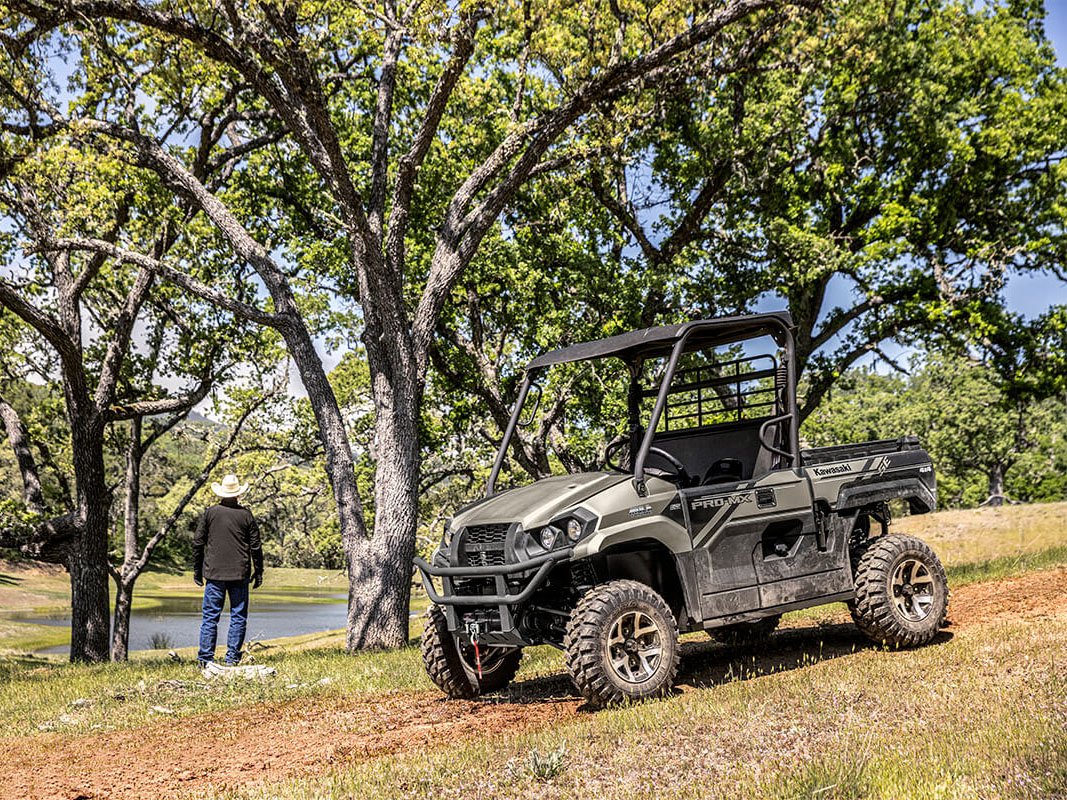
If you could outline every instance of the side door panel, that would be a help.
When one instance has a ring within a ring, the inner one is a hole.
[[[782,470],[765,477],[775,477],[773,486],[760,482],[761,487],[767,486],[762,495],[765,512],[776,512],[763,517],[764,524],[758,541],[754,542],[752,557],[760,586],[761,608],[768,608],[820,597],[848,590],[852,586],[847,549],[847,535],[842,535],[835,527],[822,536],[818,531],[813,511],[813,498],[810,483],[802,471]],[[765,493],[772,488],[774,492],[773,499]]]
[[[819,550],[810,484],[801,470],[784,469],[765,474],[757,480],[685,489],[680,494],[687,513],[701,595],[701,613],[705,620],[749,612],[832,593],[842,578],[852,579],[848,573],[847,542],[826,542],[827,551]]]
[[[752,556],[753,543],[759,536],[757,521],[751,518],[757,509],[752,480],[687,489],[680,493],[687,510],[687,521],[692,539],[701,594],[701,613],[704,620],[757,610],[760,606],[758,580]]]

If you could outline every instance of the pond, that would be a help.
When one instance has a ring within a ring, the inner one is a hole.
[[[253,592],[250,597],[246,642],[314,633],[345,628],[347,613],[346,595],[330,595],[327,602],[301,602],[270,600],[257,601]],[[201,599],[197,597],[160,598],[158,604],[148,608],[132,609],[129,650],[153,649],[153,638],[157,639],[157,648],[165,637],[163,648],[194,646],[198,643],[201,614]],[[23,614],[13,618],[18,621],[69,627],[71,618],[69,612]],[[219,623],[218,643],[224,646],[228,627],[228,602]],[[68,653],[69,644],[40,649],[39,653]]]

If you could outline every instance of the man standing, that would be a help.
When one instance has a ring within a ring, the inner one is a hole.
[[[212,483],[212,491],[222,499],[203,513],[193,540],[194,558],[194,582],[204,590],[198,660],[200,667],[214,661],[218,624],[227,593],[230,601],[230,621],[227,639],[226,665],[235,665],[240,661],[246,626],[250,572],[253,589],[262,585],[263,561],[260,533],[251,511],[238,503],[237,499],[248,490],[248,484],[241,485],[236,475],[228,474],[220,483]]]

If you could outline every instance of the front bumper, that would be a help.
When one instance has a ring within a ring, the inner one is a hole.
[[[479,640],[487,644],[513,645],[520,646],[529,644],[517,633],[513,606],[527,602],[546,581],[553,567],[571,557],[574,549],[568,547],[509,564],[486,566],[436,566],[416,556],[414,563],[419,570],[423,585],[431,601],[444,609],[450,632],[464,633],[458,608],[495,609],[499,622],[484,633],[479,632]],[[456,579],[494,578],[495,594],[457,594],[455,584]],[[442,589],[438,594],[432,578],[440,578]],[[516,590],[508,585],[524,580]]]

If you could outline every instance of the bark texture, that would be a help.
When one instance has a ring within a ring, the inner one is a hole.
[[[114,615],[111,644],[111,661],[121,662],[128,660],[130,626],[134,581],[127,582],[122,580],[116,580]]]

